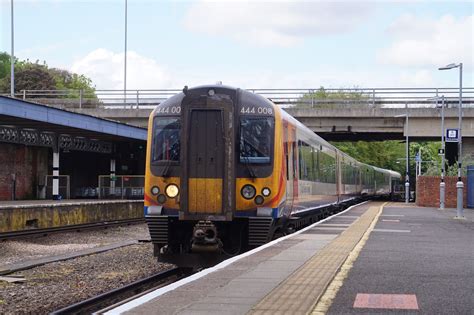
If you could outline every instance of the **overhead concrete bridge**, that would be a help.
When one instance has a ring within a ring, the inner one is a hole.
[[[459,88],[389,88],[321,89],[247,89],[271,100],[325,139],[338,141],[404,139],[406,131],[405,125],[407,112],[409,117],[408,136],[420,139],[437,139],[441,137],[441,97],[444,96],[446,128],[457,128],[458,121]],[[147,127],[147,119],[154,107],[171,96],[182,91],[177,89],[168,90],[98,90],[92,95],[85,94],[81,91],[21,91],[16,97],[102,118],[106,118],[142,127]],[[466,87],[463,91],[463,138],[474,138],[474,88]]]

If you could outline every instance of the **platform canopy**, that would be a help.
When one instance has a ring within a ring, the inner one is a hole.
[[[57,143],[59,148],[76,150],[100,152],[105,153],[110,152],[112,143],[117,141],[122,142],[126,141],[139,142],[146,141],[147,133],[146,129],[133,126],[110,120],[73,112],[44,105],[12,98],[0,96],[0,142],[18,143],[28,145],[54,147]]]

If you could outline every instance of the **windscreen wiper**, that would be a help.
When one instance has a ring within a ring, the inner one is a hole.
[[[255,178],[257,177],[255,173],[255,171],[250,165],[250,161],[249,157],[244,157],[244,164],[245,164],[250,175],[250,177]]]
[[[167,162],[161,174],[162,177],[168,177],[170,167],[172,163],[172,161],[176,156],[176,155],[173,150],[172,153],[172,155],[168,158]]]

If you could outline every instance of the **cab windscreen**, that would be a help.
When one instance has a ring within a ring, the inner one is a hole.
[[[180,118],[176,117],[157,117],[154,119],[153,134],[152,159],[153,162],[166,161],[172,161],[179,162],[180,158],[180,137],[181,129]]]
[[[240,121],[240,163],[263,164],[270,163],[271,159],[271,150],[274,131],[274,121],[273,117],[242,117]]]

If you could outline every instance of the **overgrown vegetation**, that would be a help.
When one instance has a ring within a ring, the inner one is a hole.
[[[20,60],[14,57],[15,67],[15,90],[17,93],[23,90],[81,90],[90,97],[95,95],[95,88],[91,79],[83,75],[69,72],[71,71],[54,68],[49,68],[45,61],[41,64],[38,59],[34,63],[28,60]],[[11,59],[9,53],[3,52],[0,55],[0,93],[8,93],[10,90],[10,75]],[[79,97],[79,92],[69,94],[63,97],[70,97],[75,98]]]
[[[363,107],[372,106],[372,100],[371,96],[355,89],[339,89],[336,91],[327,91],[324,87],[320,87],[319,89],[309,93],[304,94],[297,102],[294,106],[298,107],[321,108],[334,108],[338,106],[344,105],[348,105],[352,108],[359,108]]]
[[[332,144],[344,152],[357,159],[358,161],[379,167],[396,171],[404,175],[406,171],[406,162],[405,143],[400,141],[367,142],[361,141],[356,142],[333,142]],[[441,167],[442,159],[438,152],[441,147],[441,142],[410,142],[410,175],[415,176],[415,157],[419,152],[421,155],[422,175],[437,176],[441,175]],[[457,176],[457,162],[451,165],[445,159],[445,176]],[[464,177],[466,174],[467,165],[474,165],[474,160],[470,158],[463,158],[462,173]]]
[[[332,144],[342,151],[353,157],[359,161],[368,164],[383,168],[397,171],[404,174],[405,164],[404,160],[399,160],[405,157],[405,144],[398,141],[359,141],[357,142],[333,142]]]

